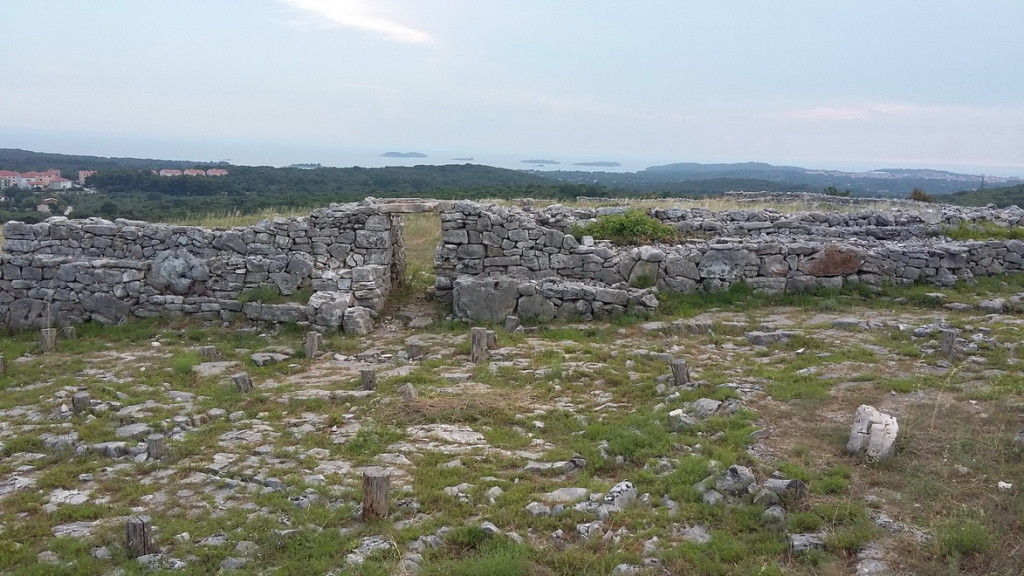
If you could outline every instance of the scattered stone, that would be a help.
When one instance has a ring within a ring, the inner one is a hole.
[[[288,355],[279,353],[267,352],[260,352],[250,355],[250,358],[255,365],[260,367],[285,361],[290,358]]]
[[[851,430],[847,447],[847,451],[852,454],[864,454],[871,459],[884,459],[893,456],[895,452],[895,444],[899,429],[896,418],[880,412],[871,406],[862,405],[857,409]]]
[[[248,560],[247,558],[229,556],[225,558],[220,562],[219,567],[223,570],[240,570],[246,567]]]
[[[737,465],[733,465],[728,468],[725,474],[716,482],[715,486],[718,491],[736,495],[747,492],[750,485],[754,484],[756,480],[752,472],[746,467]]]
[[[527,512],[533,516],[551,516],[551,508],[548,506],[538,502],[531,502],[525,508]]]
[[[142,423],[137,423],[119,427],[115,432],[115,438],[126,438],[143,439],[154,431],[149,425]]]
[[[803,533],[799,534],[789,534],[788,538],[791,550],[795,553],[805,553],[811,550],[825,550],[826,547],[823,533]]]
[[[979,310],[990,313],[1002,313],[1007,305],[1007,300],[1002,298],[995,299],[989,299],[980,301],[977,306]]]
[[[590,490],[583,488],[565,487],[567,488],[561,488],[543,495],[542,499],[548,502],[562,503],[567,504],[585,500],[590,496]]]
[[[37,562],[41,564],[53,565],[57,565],[61,564],[60,558],[55,552],[49,551],[44,551],[37,554]]]
[[[630,481],[622,481],[612,487],[604,496],[604,503],[618,510],[622,510],[637,500],[638,492],[635,486]]]
[[[711,536],[708,530],[705,526],[698,524],[692,526],[688,526],[681,530],[678,535],[681,539],[700,544],[708,543],[711,539]]]

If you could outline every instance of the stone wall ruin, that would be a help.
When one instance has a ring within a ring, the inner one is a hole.
[[[1006,226],[1024,225],[1024,211],[1014,207],[1003,210],[894,202],[892,209],[786,212],[768,209],[747,209],[716,212],[700,208],[654,208],[650,215],[679,229],[688,239],[677,244],[625,247],[569,234],[573,225],[627,209],[622,206],[572,208],[556,205],[539,210],[464,202],[368,200],[357,204],[330,205],[301,218],[276,218],[245,228],[209,229],[121,220],[51,218],[40,224],[6,223],[0,258],[0,324],[20,328],[51,326],[93,320],[114,324],[132,316],[189,315],[205,319],[245,319],[307,324],[316,329],[365,333],[405,271],[402,213],[432,211],[439,214],[442,235],[434,256],[436,298],[451,304],[456,318],[495,323],[510,315],[536,319],[588,319],[657,308],[657,291],[713,292],[741,281],[764,293],[790,292],[855,283],[874,286],[918,282],[946,285],[980,276],[1020,271],[1024,265],[1024,242],[1013,240],[954,242],[941,235],[944,227],[983,220]],[[253,295],[269,290],[292,302],[260,303]]]
[[[229,320],[240,316],[252,320],[307,323],[320,331],[342,327],[355,331],[367,330],[371,317],[381,310],[392,287],[403,280],[405,267],[401,209],[365,203],[332,205],[300,218],[274,218],[246,228],[210,229],[123,220],[50,218],[36,225],[12,221],[3,226],[5,241],[0,254],[0,317],[5,325],[20,328],[49,326],[94,320],[116,324],[131,316],[190,315],[205,319]],[[260,302],[277,293],[279,303]]]
[[[691,239],[672,245],[621,247],[568,234],[572,227],[603,215],[624,212],[628,207],[571,208],[555,205],[539,210],[457,203],[441,213],[442,239],[435,256],[437,297],[452,302],[456,316],[479,321],[497,321],[509,314],[540,319],[584,319],[658,307],[653,289],[684,292],[723,290],[740,281],[763,293],[799,292],[817,288],[836,288],[853,283],[872,285],[922,283],[947,285],[981,276],[1020,271],[1024,262],[1024,242],[1013,240],[954,242],[942,236],[943,230],[967,222],[989,221],[1004,226],[1024,225],[1024,210],[1014,207],[1003,210],[934,205],[895,201],[889,210],[866,209],[841,212],[784,212],[768,209],[750,209],[715,212],[701,208],[654,208],[648,214],[675,227]]]

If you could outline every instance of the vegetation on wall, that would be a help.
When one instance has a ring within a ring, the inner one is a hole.
[[[639,210],[632,209],[620,214],[613,214],[601,216],[594,221],[582,226],[574,226],[571,232],[577,239],[590,235],[596,239],[608,240],[617,245],[642,245],[656,242],[667,243],[676,240],[679,235],[679,231],[671,225],[667,225]]]

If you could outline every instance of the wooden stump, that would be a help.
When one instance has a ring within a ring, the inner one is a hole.
[[[318,353],[319,347],[321,343],[322,336],[319,332],[313,331],[307,332],[304,348],[305,356],[311,359],[315,358]]]
[[[369,521],[384,519],[388,512],[388,496],[390,484],[390,474],[386,469],[378,467],[370,467],[363,472],[363,496],[362,521]]]
[[[56,328],[45,328],[40,330],[40,344],[42,352],[46,353],[54,351],[56,347]]]
[[[422,354],[422,347],[420,343],[416,342],[412,342],[407,344],[407,354],[410,359],[414,359],[419,358]]]
[[[76,392],[72,397],[72,407],[74,413],[83,413],[89,411],[91,407],[91,400],[90,395],[86,392]]]
[[[519,317],[510,315],[506,317],[504,325],[504,330],[509,333],[515,332],[515,330],[519,327],[520,323]]]
[[[670,364],[675,385],[679,386],[688,385],[690,382],[690,374],[688,365],[686,361],[681,359],[675,359]]]
[[[156,551],[152,540],[151,519],[149,516],[132,516],[127,520],[126,539],[126,546],[129,556],[133,558],[146,555]]]
[[[470,356],[471,362],[476,363],[482,362],[488,358],[488,346],[487,329],[480,327],[475,327],[471,329],[471,349]]]
[[[941,332],[941,353],[943,356],[948,358],[953,356],[956,352],[956,343],[958,332],[952,329],[943,329]]]
[[[73,326],[65,326],[62,330],[63,338],[66,339],[71,340],[76,338],[76,328]]]
[[[232,376],[232,380],[240,392],[247,393],[252,391],[253,385],[250,376],[246,373],[239,373]]]
[[[166,449],[164,441],[164,436],[160,434],[153,434],[146,437],[147,453],[147,457],[150,459],[158,460],[163,458],[166,452]]]
[[[372,369],[364,369],[360,371],[360,375],[361,389],[365,391],[371,391],[376,389],[376,372]]]
[[[418,397],[418,393],[414,386],[410,383],[406,383],[399,387],[398,392],[403,401],[408,402]]]
[[[487,330],[486,334],[487,346],[487,350],[493,350],[498,348],[498,344],[497,335],[494,330]]]

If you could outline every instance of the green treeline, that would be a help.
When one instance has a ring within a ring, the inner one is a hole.
[[[935,197],[937,201],[964,206],[984,206],[990,204],[1000,207],[1007,207],[1013,205],[1024,207],[1024,184],[1019,185],[959,192],[946,196]]]

